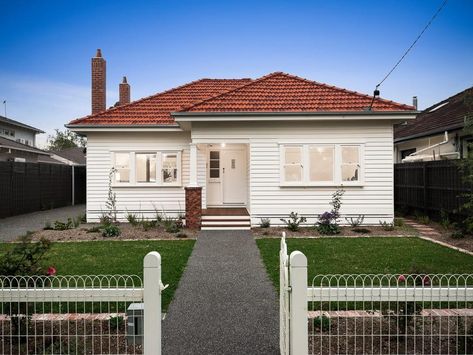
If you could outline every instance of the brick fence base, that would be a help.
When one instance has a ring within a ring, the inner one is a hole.
[[[185,187],[185,199],[186,227],[192,229],[200,229],[201,225],[202,211],[202,187]]]

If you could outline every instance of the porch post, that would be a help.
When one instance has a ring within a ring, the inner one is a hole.
[[[190,143],[190,162],[189,166],[190,170],[190,176],[189,185],[185,189],[185,201],[186,223],[186,227],[192,229],[200,229],[201,225],[202,211],[202,187],[198,187],[197,176],[197,147],[195,143]]]
[[[196,187],[198,186],[197,181],[197,145],[194,143],[190,143],[190,176],[189,187]]]

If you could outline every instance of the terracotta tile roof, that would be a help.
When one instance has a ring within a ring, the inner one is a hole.
[[[447,130],[455,128],[463,128],[466,114],[473,114],[473,87],[469,88],[426,109],[417,116],[415,120],[410,121],[406,124],[398,125],[394,126],[394,138],[398,141],[411,136],[427,136]]]
[[[201,102],[182,109],[181,111],[187,112],[315,112],[364,111],[370,104],[373,97],[352,91],[305,79],[284,73],[276,72],[263,77],[212,98],[206,99]],[[372,107],[372,111],[396,111],[415,110],[412,106],[405,105],[382,99],[376,99]]]
[[[117,106],[97,114],[88,116],[71,121],[70,125],[160,125],[175,124],[174,120],[171,115],[171,112],[177,111],[184,107],[229,90],[247,83],[252,79],[201,79],[196,81],[138,100],[122,106]]]
[[[179,87],[141,99],[126,105],[115,107],[99,113],[71,121],[70,125],[175,125],[171,112],[278,112],[331,111],[335,112],[350,111],[363,111],[371,104],[371,96],[312,81],[284,73],[276,72],[255,80],[249,79],[201,79]],[[414,107],[376,98],[372,111],[396,111],[413,110]]]

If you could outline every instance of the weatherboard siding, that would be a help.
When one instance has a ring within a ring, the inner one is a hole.
[[[190,134],[177,132],[123,133],[112,132],[108,133],[88,133],[87,150],[87,220],[93,222],[98,221],[102,213],[106,211],[106,204],[108,192],[109,173],[112,166],[112,151],[140,151],[180,150],[182,155],[182,186],[178,187],[144,186],[117,186],[112,188],[116,195],[118,216],[120,220],[124,220],[128,212],[155,218],[155,209],[162,211],[171,216],[175,216],[180,212],[185,212],[185,192],[184,188],[189,182],[189,150]]]
[[[308,224],[315,224],[315,216],[330,209],[331,194],[336,190],[337,186],[325,187],[282,187],[280,183],[280,143],[358,143],[364,145],[364,183],[362,187],[345,187],[345,194],[342,201],[342,222],[346,222],[344,217],[354,217],[364,213],[366,224],[378,224],[380,220],[393,221],[393,136],[392,123],[388,121],[352,121],[338,122],[277,122],[257,123],[253,122],[229,123],[193,123],[192,139],[197,142],[215,142],[238,143],[247,142],[249,146],[249,188],[250,202],[249,207],[253,226],[257,226],[262,218],[270,218],[273,225],[281,224],[280,218],[285,218],[292,210],[308,218]]]

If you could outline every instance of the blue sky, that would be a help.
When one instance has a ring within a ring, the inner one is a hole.
[[[136,99],[203,77],[221,78],[258,77],[273,71],[283,71],[311,79],[370,94],[376,85],[415,38],[443,0],[377,0],[240,1],[118,1],[12,1],[0,0],[0,100],[7,100],[7,113],[10,117],[41,128],[49,133],[73,119],[90,113],[90,59],[99,47],[107,61],[107,106],[117,102],[119,82],[124,74],[132,86],[132,99]],[[403,63],[381,87],[381,97],[410,104],[413,94],[418,96],[421,109],[473,85],[473,26],[471,22],[473,0],[451,0]]]

